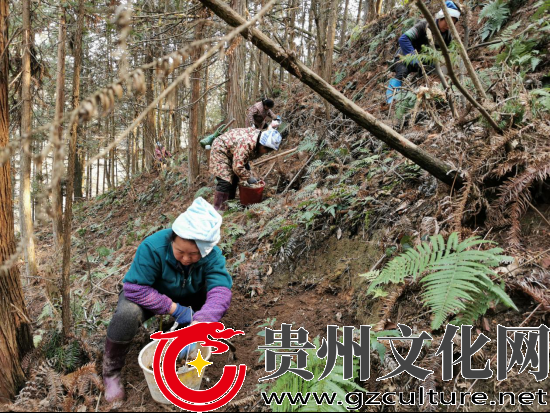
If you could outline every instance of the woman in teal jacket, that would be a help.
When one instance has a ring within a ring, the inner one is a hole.
[[[232,279],[225,266],[225,259],[220,249],[216,245],[219,241],[222,218],[209,203],[199,197],[187,211],[175,221],[171,229],[162,230],[146,238],[138,247],[132,266],[123,280],[123,290],[119,297],[117,308],[108,328],[103,361],[103,374],[106,401],[111,402],[125,398],[124,387],[121,380],[121,372],[132,340],[141,324],[156,314],[170,314],[183,326],[200,322],[218,322],[230,306]]]

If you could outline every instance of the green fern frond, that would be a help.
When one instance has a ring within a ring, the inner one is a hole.
[[[412,277],[415,281],[418,277],[424,286],[422,297],[423,304],[433,311],[432,329],[438,329],[448,316],[455,313],[468,311],[473,314],[472,310],[468,307],[481,293],[489,291],[505,304],[510,307],[517,309],[514,304],[502,288],[494,284],[489,276],[496,274],[490,269],[504,261],[510,261],[511,257],[501,255],[503,250],[497,247],[487,250],[479,250],[473,248],[493,242],[472,237],[460,242],[457,233],[452,233],[446,243],[441,235],[431,237],[429,242],[425,242],[393,259],[377,276],[375,272],[366,273],[367,277],[375,277],[366,293],[372,293],[378,285],[390,282],[395,283],[401,283],[406,277]]]
[[[483,19],[487,19],[482,29],[481,36],[483,41],[499,31],[506,21],[507,21],[510,14],[510,10],[507,4],[502,0],[496,0],[485,5],[479,16],[478,23],[480,23]]]
[[[236,238],[242,235],[246,234],[246,232],[245,228],[240,225],[233,223],[231,223],[226,227],[224,231],[224,235],[229,237]]]
[[[300,144],[297,149],[298,152],[308,152],[312,153],[316,151],[317,149],[317,139],[318,139],[316,135],[312,135],[314,136],[307,136]]]
[[[271,235],[275,230],[280,228],[284,220],[286,219],[282,216],[277,216],[276,218],[268,222],[263,229],[259,236],[259,240],[260,239],[268,235]]]
[[[270,204],[272,203],[272,199],[271,198],[259,203],[253,204],[249,206],[249,210],[256,212],[270,212],[271,210]]]
[[[212,188],[208,187],[203,187],[196,191],[196,192],[194,196],[194,199],[198,199],[196,198],[201,197],[205,198],[207,196],[211,195],[213,191]]]
[[[299,392],[303,394],[316,392],[319,395],[326,391],[329,395],[336,392],[336,397],[332,405],[325,403],[317,406],[314,398],[311,396],[307,405],[291,405],[287,397],[283,399],[281,406],[274,404],[270,406],[273,412],[325,412],[340,411],[344,412],[348,411],[345,407],[346,395],[352,391],[361,391],[365,390],[352,380],[343,380],[343,359],[339,356],[331,373],[324,380],[317,380],[321,375],[324,370],[326,364],[325,360],[316,356],[317,349],[321,346],[319,337],[315,337],[312,341],[315,348],[305,350],[308,354],[308,363],[307,370],[313,373],[315,378],[311,381],[307,381],[296,375],[288,372],[278,378],[274,382],[261,385],[257,388],[263,391],[280,394],[283,392],[289,392],[294,395]],[[353,371],[353,377],[358,377],[359,363],[358,358],[354,358]],[[291,361],[291,367],[296,367],[296,360]]]

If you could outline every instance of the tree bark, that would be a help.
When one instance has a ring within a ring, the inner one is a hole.
[[[155,116],[155,111],[153,110],[148,112],[144,126],[143,135],[144,146],[143,149],[143,156],[145,160],[145,165],[147,168],[151,168],[153,163],[155,143],[157,139],[156,135]],[[153,69],[148,69],[146,72],[146,106],[148,106],[152,103],[154,94]],[[148,42],[146,50],[145,60],[145,64],[153,62],[153,52],[152,48],[154,47],[153,43]]]
[[[259,62],[257,58],[260,52],[254,49],[253,48],[250,52],[252,56],[251,64],[254,68],[252,71],[254,77],[253,82],[252,94],[251,95],[253,100],[256,101],[259,97],[260,74]]]
[[[61,185],[64,169],[64,161],[62,153],[62,129],[61,120],[63,116],[64,109],[65,57],[66,30],[65,15],[65,9],[60,6],[58,43],[57,66],[56,99],[55,112],[55,119],[59,124],[58,128],[54,128],[54,159],[52,171],[53,211],[54,215],[53,226],[54,238],[56,249],[60,250],[62,245],[63,219],[63,201]]]
[[[256,46],[316,92],[322,97],[330,102],[334,107],[390,146],[446,184],[453,185],[458,189],[464,182],[459,175],[451,172],[450,166],[423,150],[377,119],[340,93],[301,62],[290,56],[280,47],[259,30],[254,28],[249,28],[241,33],[243,37],[247,38]],[[217,15],[233,27],[238,27],[246,22],[243,18],[220,0],[198,0],[204,5],[208,7]]]
[[[71,246],[72,224],[72,211],[74,184],[76,179],[75,174],[78,128],[76,119],[71,125],[67,126],[71,128],[69,147],[66,196],[65,206],[64,225],[62,280],[62,325],[63,335],[66,339],[69,336],[71,324],[70,315],[70,268]],[[73,110],[79,106],[80,86],[80,74],[82,63],[82,39],[84,23],[84,0],[79,0],[78,9],[77,25],[74,40],[74,56],[73,87],[72,104]]]
[[[342,27],[340,35],[339,46],[341,50],[344,47],[346,39],[347,23],[348,14],[349,0],[345,0],[344,16],[343,17],[342,23]]]
[[[85,10],[83,0],[79,0],[78,7],[76,29],[74,35],[74,45],[73,50],[74,60],[73,83],[73,109],[79,105],[80,87],[80,80],[82,68],[83,55],[82,46],[82,42],[84,22],[84,14]],[[83,196],[82,185],[84,173],[83,153],[83,144],[82,140],[78,144],[78,138],[80,130],[76,122],[72,125],[71,134],[71,139],[75,138],[77,143],[75,157],[74,190],[74,195],[75,199],[81,199]],[[70,197],[70,192],[67,192],[67,197]]]
[[[2,371],[0,378],[0,397],[3,401],[14,398],[19,388],[26,380],[20,363],[23,355],[33,348],[33,344],[31,330],[19,275],[18,267],[13,267],[5,271],[0,271],[0,336],[0,364]],[[15,253],[15,242],[11,174],[11,165],[9,160],[0,166],[0,229],[0,263],[5,263],[8,258]],[[8,37],[8,0],[0,0],[0,148],[7,147],[9,138],[8,71],[8,53],[7,49]],[[29,24],[25,26],[24,35],[30,36]],[[25,23],[30,23],[29,13],[25,17]],[[29,0],[24,11],[29,12]],[[26,46],[30,44],[25,40]]]
[[[243,40],[240,36],[233,39],[229,48],[230,52],[227,57],[228,59],[228,81],[226,85],[227,93],[227,103],[226,112],[229,120],[235,118],[235,127],[240,128],[245,128],[245,121],[246,107],[243,87],[244,81],[244,73],[245,53]],[[231,5],[240,15],[244,14],[244,0],[232,0]]]
[[[21,235],[24,240],[24,245],[26,268],[27,276],[36,276],[38,271],[37,267],[33,234],[33,226],[31,206],[31,156],[22,149],[26,143],[22,142],[21,154],[20,177],[20,221]],[[24,46],[22,68],[22,102],[21,129],[21,135],[27,135],[31,130],[31,115],[32,111],[31,84],[31,50],[33,42],[33,37],[31,29],[30,4],[30,0],[23,0],[23,44]],[[30,143],[29,150],[33,147]],[[6,77],[8,72],[4,72]]]
[[[365,11],[367,14],[367,22],[369,22],[373,21],[376,17],[377,4],[377,0],[368,0],[368,6],[366,10]]]
[[[202,69],[202,64],[191,74],[192,79],[191,82],[192,93],[191,91],[191,101],[192,105],[190,111],[188,142],[189,181],[191,184],[196,179],[200,171],[200,167],[198,157],[199,134],[200,106],[199,102],[200,96],[200,76]],[[202,38],[204,29],[204,21],[200,21],[195,28],[195,39],[199,39]],[[202,47],[196,47],[192,53],[192,60],[197,60],[202,54]],[[204,16],[204,11],[202,11],[200,16]]]

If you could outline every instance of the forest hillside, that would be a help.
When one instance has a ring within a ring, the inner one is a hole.
[[[411,392],[432,390],[438,403],[458,392],[484,392],[494,401],[502,393],[549,391],[548,379],[532,372],[545,368],[544,328],[540,328],[539,360],[517,359],[504,380],[497,376],[497,326],[533,328],[550,324],[550,2],[529,0],[463,2],[457,28],[460,40],[442,48],[426,48],[404,59],[422,61],[420,74],[407,76],[390,102],[387,93],[400,36],[422,19],[435,15],[444,3],[335,0],[229,1],[137,1],[132,8],[113,2],[97,4],[80,0],[57,6],[41,2],[0,0],[2,25],[0,97],[2,119],[0,188],[2,237],[0,248],[2,283],[0,359],[7,377],[0,379],[2,411],[173,411],[176,406],[154,402],[137,357],[154,332],[171,327],[169,315],[155,316],[144,323],[133,340],[122,373],[127,398],[113,403],[106,402],[102,371],[107,329],[139,245],[147,237],[169,227],[199,196],[214,205],[218,188],[209,168],[211,150],[198,142],[232,120],[231,128],[245,127],[247,108],[265,96],[274,100],[283,139],[279,149],[250,162],[253,175],[266,182],[262,201],[244,207],[238,198],[226,202],[219,246],[233,280],[231,304],[221,322],[246,334],[232,338],[230,354],[213,355],[202,381],[203,390],[219,381],[225,364],[246,364],[248,375],[237,397],[218,411],[345,411],[343,404],[265,404],[260,392],[335,392],[342,403],[347,392]],[[329,325],[354,327],[369,326],[370,377],[360,381],[358,361],[352,362],[353,380],[342,380],[342,358],[326,380],[317,380],[327,362],[308,349],[308,367],[316,376],[309,382],[290,372],[260,385],[258,380],[267,375],[264,358],[265,328],[280,329],[283,323],[308,330],[310,342],[319,350]],[[432,405],[354,406],[347,410],[376,411],[546,411],[541,402],[528,406],[512,404],[508,395],[502,405],[476,406],[468,399],[464,406]],[[415,365],[435,372],[423,381],[406,373],[377,381],[398,367],[395,353],[407,358],[413,337],[421,337]],[[471,326],[471,340],[489,338],[482,350],[473,354],[462,329],[453,339],[446,325]],[[468,352],[473,370],[481,371],[489,359],[493,373],[489,378],[465,377]],[[171,154],[159,163],[154,151],[163,145]],[[446,342],[454,364],[435,351]],[[449,75],[437,75],[444,65]]]

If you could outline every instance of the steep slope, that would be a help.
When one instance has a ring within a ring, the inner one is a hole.
[[[338,90],[430,152],[464,172],[469,184],[459,193],[442,184],[336,112],[327,121],[321,99],[296,81],[281,93],[281,108],[290,132],[281,151],[299,146],[296,152],[258,166],[258,174],[267,181],[265,201],[245,210],[235,201],[224,216],[222,244],[235,283],[232,307],[224,319],[225,326],[245,330],[246,336],[235,339],[236,359],[249,367],[247,382],[238,397],[246,403],[227,409],[254,410],[262,408],[255,380],[265,374],[257,347],[263,343],[259,326],[272,319],[305,327],[311,336],[326,336],[326,324],[349,325],[372,324],[377,331],[394,329],[397,323],[406,323],[419,331],[430,331],[430,313],[421,305],[419,284],[391,286],[385,298],[366,296],[368,280],[358,275],[382,266],[399,253],[431,235],[458,232],[464,239],[473,234],[498,242],[517,260],[500,274],[522,314],[494,306],[476,325],[476,333],[495,337],[497,324],[535,326],[548,321],[550,280],[549,241],[548,157],[548,109],[535,92],[548,83],[548,37],[543,35],[524,60],[506,43],[496,48],[476,47],[470,56],[490,92],[507,132],[503,137],[494,136],[469,107],[461,108],[462,118],[453,120],[447,104],[419,87],[438,88],[434,79],[427,85],[412,82],[409,93],[394,107],[386,107],[384,86],[391,75],[386,65],[393,57],[397,37],[419,16],[409,9],[397,9],[362,29],[355,30],[336,64],[334,83]],[[55,282],[33,279],[26,287],[27,298],[41,343],[27,366],[33,377],[19,399],[19,405],[29,404],[35,411],[61,407],[62,402],[94,408],[100,385],[91,385],[86,398],[68,390],[77,385],[70,371],[89,360],[99,373],[106,326],[114,310],[121,281],[140,242],[151,233],[168,226],[198,195],[212,201],[213,182],[203,162],[200,178],[190,186],[184,159],[179,159],[174,166],[159,174],[144,174],[107,193],[78,207],[74,224],[72,276],[76,351],[74,366],[59,362],[66,389],[59,389],[60,396],[52,396],[53,384],[41,378],[37,361],[49,356],[59,319],[59,291]],[[163,410],[149,397],[136,355],[159,325],[159,316],[135,340],[125,369],[129,399],[118,408],[125,410]],[[415,391],[421,383],[404,376],[378,383],[374,379],[389,371],[392,362],[373,352],[371,380],[364,386],[373,392],[396,388]],[[502,33],[520,40],[526,24],[531,24],[540,6],[529,2],[515,5]],[[49,228],[40,233],[42,258],[51,266],[44,265],[41,276],[54,279],[57,258],[52,256]],[[501,390],[517,391],[536,387],[536,382],[524,374],[502,384]],[[209,384],[218,380],[226,355],[215,358],[216,365],[207,374]],[[439,361],[426,349],[417,363],[437,370]],[[477,41],[485,24],[477,25],[478,7],[470,21],[471,39]],[[423,385],[442,391],[453,390],[453,384],[435,380]],[[475,391],[493,391],[494,380],[476,384]],[[496,65],[494,59],[506,53],[511,57]],[[493,342],[486,350],[486,356],[496,354]],[[442,336],[442,331],[434,331],[435,344]],[[467,387],[472,383],[460,379],[457,385]],[[111,407],[101,400],[98,408],[105,410]],[[58,360],[70,351],[66,349],[56,356]]]

